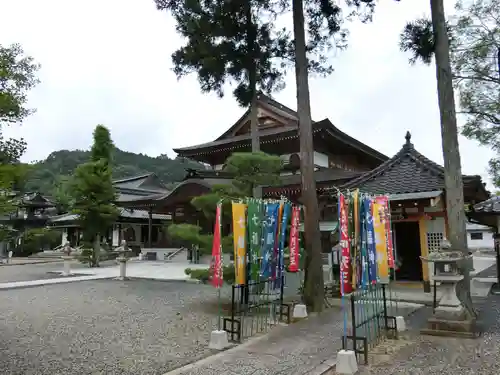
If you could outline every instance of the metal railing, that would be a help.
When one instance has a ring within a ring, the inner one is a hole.
[[[364,359],[364,363],[368,365],[368,352],[384,338],[398,338],[397,329],[396,318],[388,314],[388,302],[386,284],[376,284],[364,289],[357,290],[344,297],[345,304],[344,308],[348,309],[348,315],[350,332],[342,337],[342,345],[343,349],[352,349],[356,354],[356,356],[362,355]]]
[[[230,316],[223,319],[223,328],[229,335],[230,340],[234,342],[239,342],[256,334],[266,332],[281,321],[290,323],[291,315],[291,305],[283,302],[283,288],[285,280],[284,276],[281,277],[281,285],[276,285],[276,280],[271,279],[267,280],[251,282],[241,285],[232,285],[231,298]]]

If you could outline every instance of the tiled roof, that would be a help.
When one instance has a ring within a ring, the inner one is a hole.
[[[406,142],[400,151],[390,159],[371,171],[364,174],[350,181],[342,186],[343,189],[353,189],[358,188],[365,192],[383,194],[397,194],[444,190],[444,168],[431,160],[427,158],[416,150],[411,142],[411,135],[407,131],[406,138]],[[477,176],[464,176],[464,181],[472,179],[481,179]]]
[[[342,131],[330,122],[329,118],[312,123],[313,135],[326,136],[360,151],[373,157],[381,162],[385,161],[389,158],[380,152],[355,139]],[[243,134],[206,143],[182,148],[178,148],[172,149],[181,156],[189,157],[194,155],[203,154],[215,149],[219,151],[227,149],[234,151],[238,149],[243,150],[251,146],[251,134]],[[299,131],[297,126],[283,126],[279,127],[259,130],[260,144],[274,143],[278,143],[283,140],[295,138],[299,138]]]
[[[479,213],[485,213],[500,214],[500,196],[496,195],[489,199],[482,202],[478,203],[473,206],[474,212]]]
[[[121,218],[134,219],[148,219],[149,215],[147,211],[143,210],[136,210],[123,208],[119,208],[120,212],[119,215]],[[68,222],[77,220],[78,215],[74,214],[66,214],[53,217],[49,220],[53,223]],[[152,214],[152,220],[170,220],[172,215],[159,214]]]
[[[138,195],[142,195],[140,193],[141,190],[146,192],[150,194],[156,192],[166,192],[166,189],[162,182],[159,180],[155,173],[149,173],[141,175],[115,180],[114,179],[113,184],[118,190],[122,189],[135,190],[139,191]]]

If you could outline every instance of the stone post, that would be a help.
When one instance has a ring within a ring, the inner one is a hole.
[[[71,274],[71,260],[74,258],[70,256],[63,256],[62,258],[64,263],[63,268],[62,276],[70,276]]]
[[[119,275],[120,276],[115,279],[122,281],[127,280],[126,271],[126,266],[128,261],[128,257],[126,255],[131,252],[131,250],[128,246],[126,240],[122,240],[121,242],[121,246],[115,249],[114,252],[116,252],[120,255],[116,258],[119,263]]]

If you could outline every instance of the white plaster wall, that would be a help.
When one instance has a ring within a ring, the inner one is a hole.
[[[314,165],[327,168],[329,165],[328,160],[328,156],[322,153],[321,153],[314,151],[314,155],[313,153],[314,159]]]
[[[471,231],[467,231],[467,240],[468,246],[470,250],[487,249],[493,249],[494,245],[493,232],[488,230],[475,230]],[[472,239],[471,233],[482,233],[483,239]]]

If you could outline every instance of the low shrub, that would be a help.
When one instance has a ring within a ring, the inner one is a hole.
[[[184,270],[186,275],[190,276],[191,279],[195,279],[200,281],[206,283],[210,282],[212,272],[210,268],[204,269],[194,269],[188,268]],[[228,284],[233,284],[235,280],[235,273],[234,266],[231,265],[223,267],[223,277],[224,281]]]

